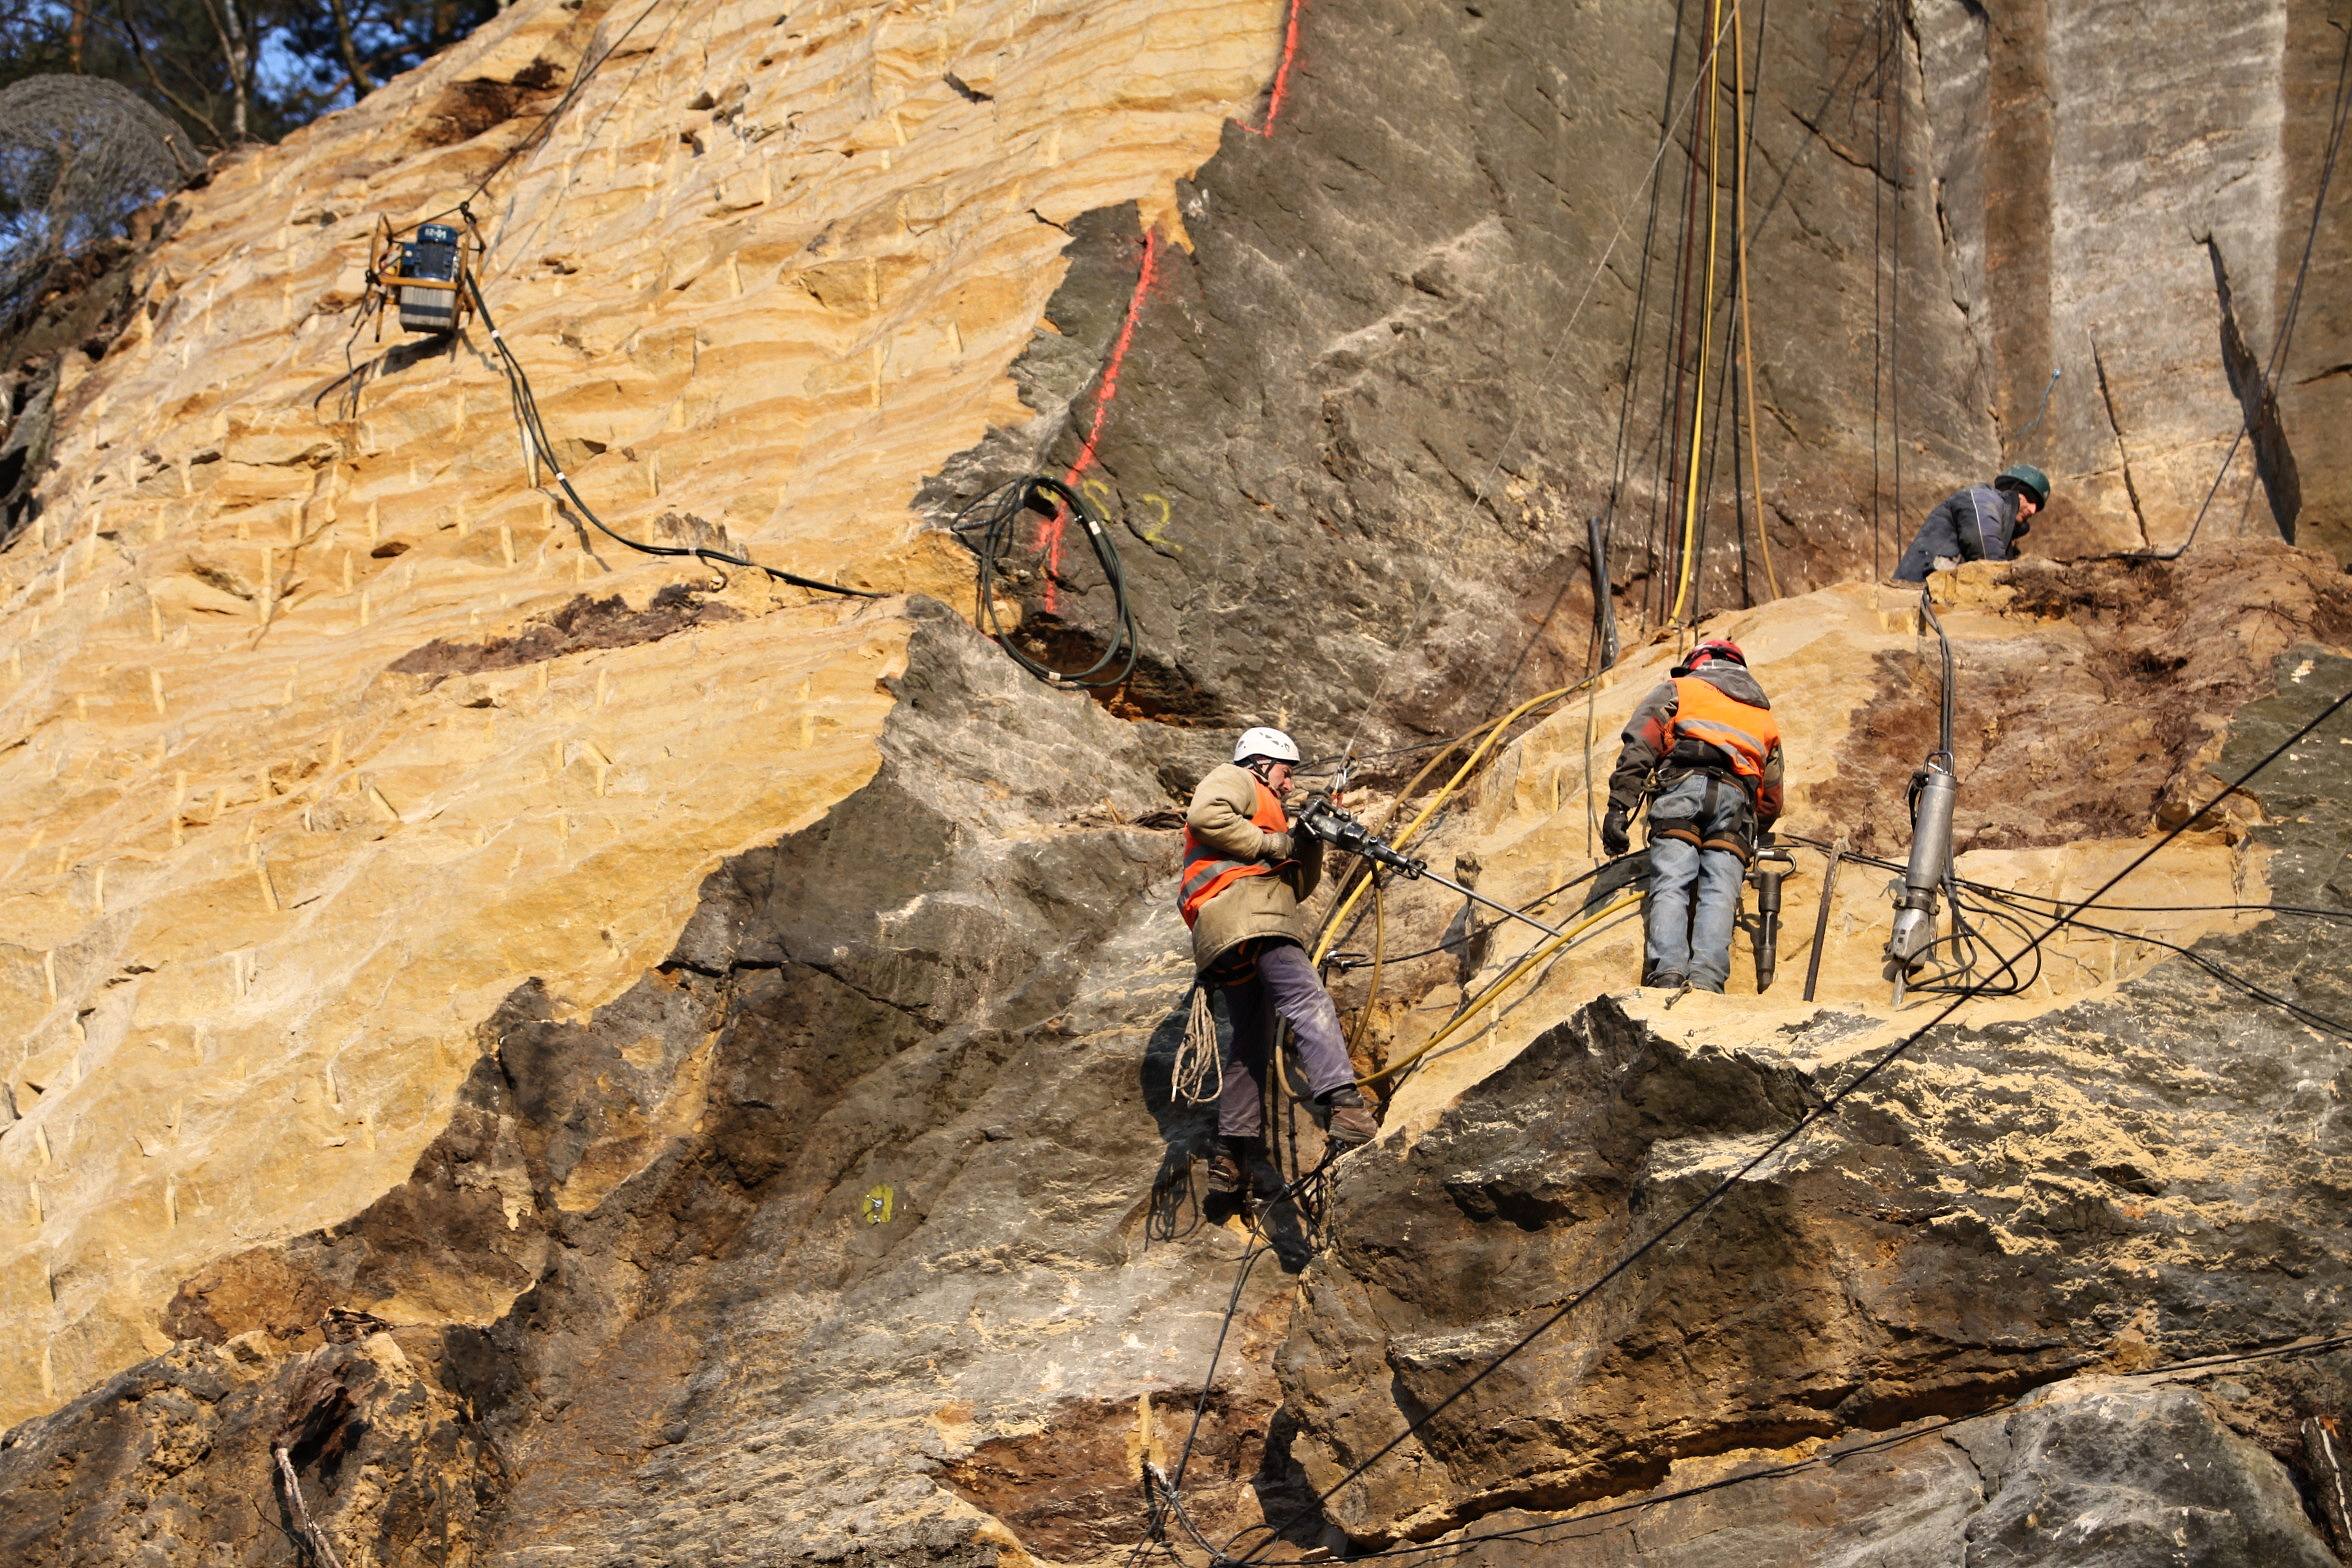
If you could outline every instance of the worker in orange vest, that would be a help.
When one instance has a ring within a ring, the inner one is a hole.
[[[1300,754],[1291,737],[1277,729],[1258,726],[1241,734],[1230,763],[1213,768],[1197,786],[1187,811],[1179,907],[1191,930],[1196,971],[1204,984],[1221,988],[1233,1024],[1218,1103],[1219,1146],[1209,1164],[1211,1195],[1236,1198],[1246,1186],[1257,1196],[1270,1196],[1279,1186],[1265,1158],[1264,1082],[1277,1021],[1290,1024],[1301,1067],[1332,1144],[1346,1148],[1370,1140],[1379,1130],[1355,1085],[1335,1006],[1305,948],[1312,932],[1300,906],[1321,879],[1323,843],[1310,834],[1293,832],[1284,804]]]
[[[1745,870],[1759,842],[1768,843],[1783,806],[1783,762],[1778,728],[1766,696],[1735,643],[1718,639],[1700,642],[1637,707],[1623,730],[1621,756],[1612,774],[1601,842],[1612,857],[1628,851],[1630,818],[1649,798],[1650,826],[1644,985],[1722,992],[1729,971],[1730,947]]]

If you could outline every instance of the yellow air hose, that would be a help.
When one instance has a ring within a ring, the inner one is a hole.
[[[1368,1087],[1414,1064],[1448,1041],[1504,993],[1566,945],[1604,921],[1639,904],[1642,895],[1630,892],[1565,927],[1558,936],[1547,938],[1437,1030],[1430,1039],[1404,1057],[1357,1081],[1360,1087]]]
[[[1775,600],[1781,596],[1767,534],[1761,485],[1749,296],[1747,189],[1747,125],[1746,80],[1742,23],[1742,0],[1732,0],[1732,40],[1734,45],[1735,165],[1735,223],[1741,360],[1745,393],[1743,401],[1748,451],[1748,468],[1765,576],[1770,594]]]
[[[1398,850],[1406,848],[1425,825],[1478,766],[1506,730],[1520,718],[1539,707],[1576,692],[1598,680],[1598,673],[1574,684],[1547,692],[1529,700],[1492,723],[1457,739],[1455,745],[1475,734],[1484,736],[1461,765],[1390,842]],[[1311,957],[1320,966],[1371,879],[1358,880],[1326,919]]]
[[[1702,338],[1694,400],[1681,555],[1676,594],[1668,625],[1680,624],[1692,583],[1696,538],[1700,460],[1703,443],[1705,394],[1710,355],[1720,204],[1717,188],[1718,136],[1719,51],[1711,46],[1708,58],[1708,170],[1709,192],[1708,249],[1702,305]],[[1721,0],[1713,0],[1709,36],[1718,39],[1722,34]]]

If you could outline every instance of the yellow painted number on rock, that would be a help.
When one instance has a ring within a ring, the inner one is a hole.
[[[1146,493],[1138,499],[1144,504],[1156,507],[1158,514],[1158,521],[1146,527],[1142,533],[1143,540],[1156,547],[1163,546],[1173,553],[1181,553],[1182,548],[1180,544],[1165,539],[1165,531],[1171,520],[1171,505],[1164,496],[1157,493]]]

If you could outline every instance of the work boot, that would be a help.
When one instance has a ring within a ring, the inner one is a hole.
[[[1318,1101],[1326,1113],[1325,1127],[1326,1137],[1335,1150],[1345,1150],[1368,1142],[1378,1135],[1379,1125],[1353,1085],[1347,1085],[1329,1092]]]
[[[1262,1202],[1280,1189],[1267,1160],[1262,1138],[1221,1136],[1207,1163],[1206,1196],[1210,1201],[1238,1208],[1245,1196]]]
[[[1644,978],[1642,985],[1646,988],[1659,988],[1677,990],[1689,988],[1690,983],[1687,977],[1680,973],[1668,970],[1659,970]]]

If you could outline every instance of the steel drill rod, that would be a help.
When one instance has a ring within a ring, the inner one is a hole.
[[[1832,900],[1840,866],[1845,856],[1845,840],[1841,835],[1830,853],[1824,878],[1802,998],[1806,1002],[1814,1001],[1820,971]]]
[[[1565,938],[1565,932],[1536,919],[1520,910],[1479,893],[1474,889],[1458,881],[1435,872],[1424,869],[1419,876],[1458,893],[1473,901],[1519,921],[1555,938]]]

